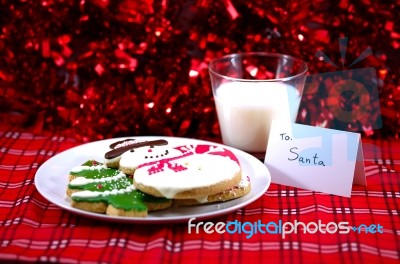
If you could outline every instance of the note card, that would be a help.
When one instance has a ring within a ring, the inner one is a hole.
[[[273,120],[271,127],[266,154],[264,162],[271,174],[272,182],[285,185],[347,197],[351,196],[352,184],[366,185],[362,147],[360,134],[356,133],[310,126]]]

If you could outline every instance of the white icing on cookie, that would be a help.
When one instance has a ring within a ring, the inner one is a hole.
[[[76,173],[83,172],[81,171],[88,170],[99,170],[107,168],[107,166],[103,165],[87,166],[81,165],[83,166],[76,166],[71,169],[71,172]]]
[[[116,157],[111,159],[106,159],[105,157],[104,162],[104,163],[109,164],[115,164],[119,162],[121,158],[121,156]]]
[[[237,162],[231,159],[230,157],[221,155],[206,154],[194,154],[187,156],[183,155],[181,158],[177,158],[170,160],[167,159],[148,166],[141,166],[135,171],[134,178],[136,183],[151,187],[159,191],[165,198],[174,198],[177,193],[203,187],[211,186],[222,182],[230,180],[236,176],[240,171],[240,167]]]
[[[152,147],[146,146],[145,147],[135,148],[134,151],[128,151],[122,154],[119,163],[120,168],[131,170],[135,170],[139,165],[147,163],[152,162],[166,158],[178,156],[182,154],[182,152],[169,146],[156,146]]]
[[[203,196],[195,198],[195,200],[199,203],[206,203],[208,200],[208,196]]]
[[[76,197],[83,198],[93,198],[101,196],[115,195],[120,194],[128,193],[136,189],[135,188],[133,185],[131,185],[124,189],[114,189],[110,191],[98,192],[100,191],[92,191],[86,190],[72,193],[71,196],[72,198]]]
[[[107,177],[94,179],[83,177],[80,176],[73,179],[70,183],[71,186],[82,186],[91,183],[102,183],[107,182],[116,181],[122,178],[126,177],[126,175],[122,172],[120,172],[116,175],[111,177]]]
[[[127,141],[122,141],[122,142],[115,145],[114,149],[115,149],[131,145],[142,142],[144,142],[144,140],[125,140]]]
[[[245,188],[250,184],[250,180],[248,176],[242,175],[242,179],[241,180],[237,186],[239,188]]]

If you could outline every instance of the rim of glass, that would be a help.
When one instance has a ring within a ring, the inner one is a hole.
[[[306,62],[300,59],[290,55],[280,53],[258,52],[244,52],[242,53],[235,53],[227,55],[214,59],[209,63],[208,68],[211,73],[215,75],[225,79],[243,82],[269,82],[286,81],[291,80],[306,74],[308,70],[308,66]],[[290,59],[290,60],[297,61],[304,65],[304,70],[297,74],[287,77],[282,78],[264,79],[249,79],[237,78],[224,75],[217,72],[212,68],[216,62],[230,59],[234,57],[240,57],[253,56],[255,55],[265,57],[270,57]]]

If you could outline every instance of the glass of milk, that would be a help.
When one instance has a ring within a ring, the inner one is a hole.
[[[308,69],[307,64],[303,61],[288,55],[262,52],[254,52],[252,53],[241,53],[228,55],[211,61],[209,68],[213,92],[222,138],[224,144],[246,151],[260,158],[265,157],[270,127],[272,119],[281,119],[295,122],[303,90],[306,73]]]

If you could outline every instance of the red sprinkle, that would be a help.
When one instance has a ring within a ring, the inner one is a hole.
[[[103,187],[102,184],[98,184],[97,187],[99,189],[101,189]]]

